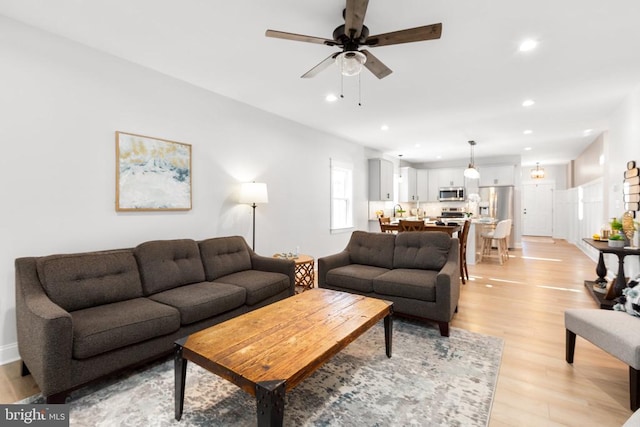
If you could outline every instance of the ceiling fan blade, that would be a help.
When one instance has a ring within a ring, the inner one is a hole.
[[[338,45],[338,43],[334,40],[311,36],[297,34],[267,29],[264,36],[270,37],[304,42],[319,44],[323,44],[327,45],[332,46]]]
[[[340,52],[336,52],[325,59],[311,69],[301,76],[301,78],[309,78],[313,77],[328,67],[334,62],[336,57],[340,54]]]
[[[435,24],[382,34],[370,36],[362,44],[372,47],[391,45],[405,43],[437,39],[441,38],[442,27],[442,23]]]
[[[345,34],[353,39],[356,39],[360,37],[368,4],[368,0],[346,0],[345,21]]]
[[[387,76],[392,73],[392,70],[390,69],[377,58],[373,54],[366,50],[360,51],[365,55],[367,59],[364,65],[370,71],[377,77],[381,79]]]

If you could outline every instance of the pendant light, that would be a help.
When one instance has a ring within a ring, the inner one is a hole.
[[[536,167],[535,169],[531,169],[530,173],[530,177],[533,179],[544,179],[545,175],[545,173],[544,168],[540,168],[539,163],[539,162],[536,163]]]
[[[479,179],[480,175],[474,164],[474,147],[476,144],[476,142],[472,140],[470,141],[468,141],[468,142],[470,146],[470,162],[467,169],[465,169],[464,173],[464,177],[471,179]]]

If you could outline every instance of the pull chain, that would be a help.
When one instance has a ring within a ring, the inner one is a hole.
[[[358,106],[362,106],[361,101],[361,73],[359,73],[358,76]]]
[[[341,77],[341,83],[340,98],[343,99],[344,99],[344,76],[341,71],[340,75]]]

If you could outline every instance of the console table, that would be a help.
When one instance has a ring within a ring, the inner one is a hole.
[[[624,258],[628,255],[633,255],[640,256],[640,249],[638,248],[610,247],[607,241],[598,241],[588,238],[583,238],[582,240],[589,245],[599,251],[599,257],[596,269],[596,273],[598,276],[594,283],[607,283],[605,278],[607,270],[603,258],[603,254],[607,253],[614,254],[618,257],[618,273],[612,286],[612,291],[607,293],[605,299],[610,300],[622,295],[622,291],[627,285],[624,270]],[[591,293],[599,303],[597,296],[593,292]],[[587,286],[586,281],[584,286]]]

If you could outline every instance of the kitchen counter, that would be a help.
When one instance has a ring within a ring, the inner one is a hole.
[[[467,239],[467,246],[466,257],[467,265],[475,265],[479,250],[481,249],[481,233],[486,229],[495,227],[497,220],[493,218],[472,218],[471,225]]]

